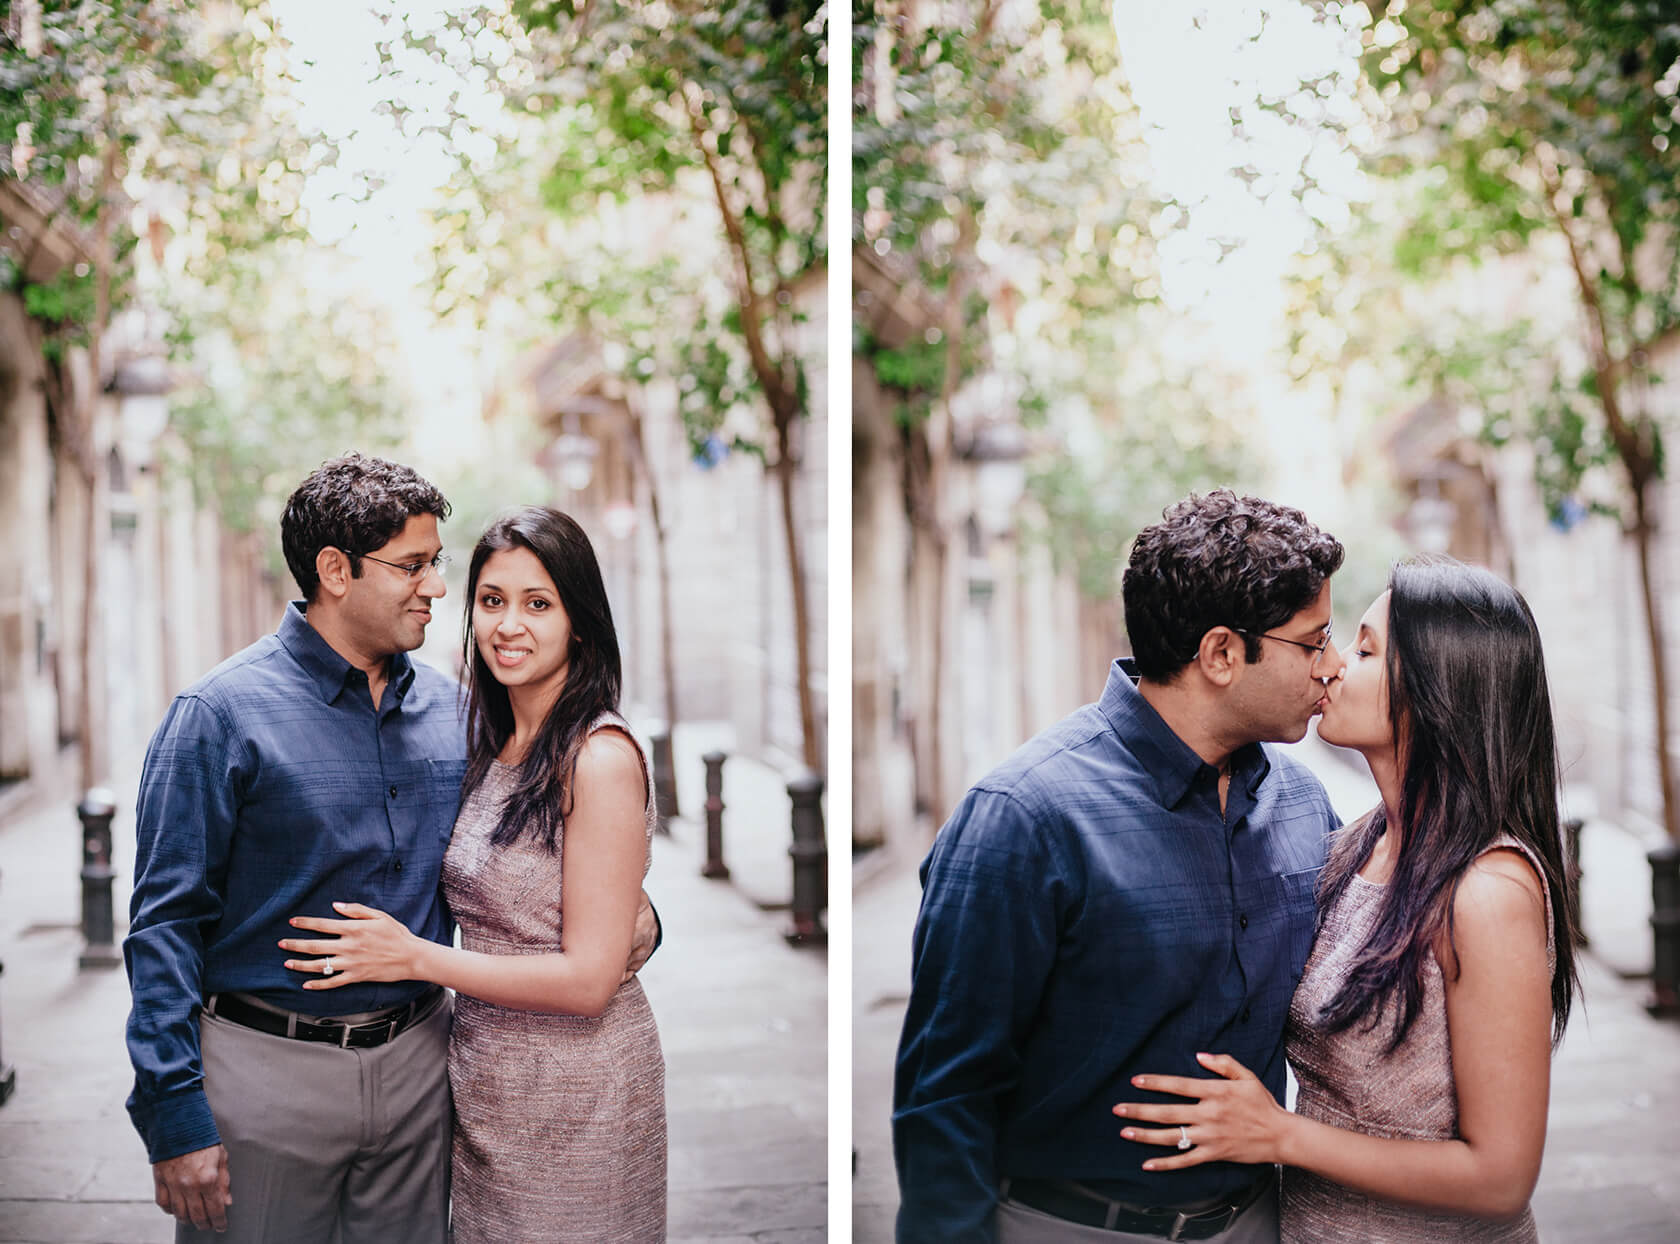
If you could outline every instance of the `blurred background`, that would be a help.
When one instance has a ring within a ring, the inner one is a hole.
[[[763,963],[691,941],[731,960],[754,993],[691,992],[660,1013],[693,1047],[671,1045],[672,1074],[699,1096],[673,1102],[673,1188],[796,1187],[789,1230],[820,1230],[822,1221],[822,789],[827,727],[826,7],[815,2],[709,6],[655,0],[20,0],[0,7],[0,954],[11,968],[2,1045],[0,1101],[16,1069],[19,1096],[0,1114],[0,1238],[73,1238],[59,1219],[19,1228],[27,1212],[77,1197],[101,1180],[10,1162],[10,1153],[46,1153],[18,1127],[80,1119],[82,1106],[31,1098],[67,1039],[32,1003],[99,991],[115,1203],[151,1200],[140,1146],[122,1118],[124,991],[76,977],[77,807],[89,791],[114,807],[115,911],[123,911],[139,753],[171,697],[231,653],[272,630],[295,587],[279,554],[278,517],[287,494],[322,461],[353,448],[411,463],[455,506],[444,528],[448,592],[421,656],[449,672],[460,668],[462,594],[470,549],[493,513],[515,504],[551,504],[588,530],[604,569],[624,656],[625,710],[653,750],[674,842],[658,845],[711,877],[692,911],[675,882],[660,901],[672,942],[748,919]],[[754,1133],[761,1153],[705,1133],[724,1098],[677,1071],[729,1072],[729,1044],[787,1075],[735,1093],[737,1109],[769,1111]],[[795,793],[804,801],[799,952],[781,937],[794,888]],[[673,1230],[738,1232],[743,1212],[673,1207]],[[703,846],[708,799],[729,804],[728,838]],[[77,1162],[98,1147],[58,1141],[55,1162]],[[806,1047],[793,1059],[762,1048],[766,1041]],[[703,790],[709,756],[723,794]]]
[[[916,865],[964,789],[1028,737],[1099,694],[1112,658],[1127,654],[1117,587],[1132,536],[1184,493],[1223,484],[1298,506],[1349,549],[1333,592],[1342,643],[1400,555],[1431,550],[1489,566],[1524,591],[1544,633],[1567,791],[1564,815],[1582,820],[1583,913],[1595,963],[1583,1029],[1627,1039],[1620,1081],[1584,1074],[1615,1057],[1574,1034],[1560,1061],[1548,1166],[1536,1204],[1546,1238],[1674,1238],[1680,1202],[1671,1180],[1640,1176],[1626,1143],[1679,1141],[1680,1043],[1672,1016],[1680,967],[1674,667],[1680,499],[1665,479],[1665,440],[1680,413],[1679,12],[1669,0],[1204,0],[1168,5],[1132,0],[902,0],[853,6],[853,673],[857,1238],[887,1238],[895,1198],[886,1133],[891,1060],[907,982]],[[1311,737],[1301,746],[1349,817],[1375,801],[1364,775]],[[1666,1097],[1645,1093],[1657,1065]]]

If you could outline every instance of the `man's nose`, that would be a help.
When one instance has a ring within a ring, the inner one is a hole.
[[[1312,673],[1314,677],[1326,681],[1340,677],[1345,671],[1347,664],[1346,656],[1333,645],[1327,644],[1315,660]]]
[[[429,565],[422,579],[419,594],[429,598],[439,598],[447,594],[447,587],[441,570],[436,565]]]

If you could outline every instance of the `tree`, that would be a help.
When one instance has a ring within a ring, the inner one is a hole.
[[[1164,356],[1160,343],[1186,326],[1163,306],[1155,243],[1177,212],[1152,189],[1140,115],[1130,97],[1107,4],[1082,2],[930,4],[854,2],[853,225],[860,285],[853,351],[873,382],[857,392],[881,392],[890,406],[911,545],[908,573],[916,682],[914,750],[921,805],[943,808],[946,734],[938,700],[949,661],[943,611],[959,533],[952,507],[958,458],[972,431],[961,416],[966,393],[981,385],[1000,396],[989,404],[1024,427],[1039,449],[1029,467],[1029,489],[1042,520],[1031,525],[1090,601],[1109,608],[1127,543],[1139,525],[1188,488],[1216,483],[1236,464],[1243,404],[1210,367],[1196,372]],[[885,424],[860,407],[855,428]]]
[[[1653,675],[1657,770],[1667,831],[1680,839],[1680,798],[1669,757],[1668,662],[1653,563],[1657,539],[1652,490],[1664,473],[1663,432],[1647,400],[1653,356],[1680,338],[1680,221],[1677,91],[1680,87],[1680,25],[1668,0],[1519,0],[1491,6],[1458,0],[1366,1],[1363,7],[1316,2],[1323,19],[1361,30],[1362,62],[1370,109],[1384,124],[1390,140],[1367,155],[1371,170],[1401,179],[1428,170],[1412,182],[1415,217],[1396,249],[1396,261],[1418,273],[1439,272],[1449,263],[1523,252],[1548,235],[1562,242],[1577,293],[1585,369],[1556,358],[1532,420],[1494,403],[1486,432],[1492,440],[1521,436],[1536,441],[1540,486],[1555,512],[1575,503],[1584,475],[1600,463],[1615,463],[1623,479],[1622,495],[1607,502],[1620,516],[1637,555]]]
[[[196,376],[172,401],[172,424],[185,451],[173,468],[191,480],[196,497],[232,531],[263,536],[271,572],[286,574],[276,533],[284,502],[299,481],[327,456],[348,449],[393,449],[402,442],[404,402],[391,372],[401,353],[384,309],[336,272],[339,258],[302,238],[284,240],[230,257],[213,285],[184,284],[167,295],[173,353]]]
[[[262,113],[263,91],[283,78],[279,50],[261,3],[229,3],[208,14],[164,0],[118,5],[89,0],[37,0],[13,7],[0,40],[0,134],[13,136],[11,175],[33,187],[58,218],[82,226],[91,236],[92,262],[66,271],[48,285],[24,285],[20,293],[42,331],[49,378],[48,398],[61,448],[85,492],[79,729],[83,784],[102,780],[106,763],[93,722],[99,648],[92,641],[98,582],[103,429],[99,395],[109,366],[104,339],[113,312],[136,297],[137,246],[142,237],[161,250],[165,215],[201,239],[186,267],[200,277],[237,250],[260,243],[288,226],[309,160],[309,148]],[[71,348],[85,349],[87,382],[74,384],[65,365]],[[171,185],[184,192],[170,207],[146,202],[148,191]]]
[[[668,4],[644,0],[512,0],[511,5],[479,6],[450,16],[441,29],[409,33],[409,43],[468,69],[490,58],[490,79],[520,117],[537,118],[550,161],[542,171],[541,198],[558,225],[585,227],[604,210],[627,199],[690,195],[697,183],[705,187],[730,276],[728,305],[713,306],[695,289],[675,295],[702,311],[673,342],[685,388],[682,415],[697,446],[724,430],[738,447],[761,455],[777,481],[789,567],[803,756],[808,767],[824,767],[813,686],[805,560],[797,524],[795,430],[810,408],[795,292],[825,271],[824,216],[827,154],[824,6],[819,3]],[[571,330],[579,317],[600,319],[606,301],[652,307],[654,285],[615,279],[603,300],[589,287],[541,281],[549,321]],[[464,273],[445,270],[440,277],[446,299],[474,286]],[[441,216],[446,227],[484,219],[483,197],[469,211]],[[749,401],[763,416],[744,427],[735,414]],[[464,182],[483,169],[463,146]],[[663,366],[667,351],[640,350],[631,342],[632,353]],[[670,337],[675,320],[666,315],[655,334]],[[447,126],[458,143],[466,133],[453,120]],[[639,383],[652,373],[644,370],[627,377]],[[632,271],[654,275],[645,260]]]

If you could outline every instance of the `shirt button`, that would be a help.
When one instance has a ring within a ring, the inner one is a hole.
[[[1251,1007],[1245,1006],[1240,1016],[1240,1022],[1247,1024],[1249,1022],[1251,1017]]]
[[[1238,921],[1240,929],[1246,930],[1249,924],[1249,920],[1245,913],[1239,916],[1239,921]]]
[[[402,871],[403,867],[402,861],[399,859],[395,861],[394,867],[396,872],[399,873]]]
[[[394,800],[398,795],[398,790],[397,786],[393,785],[389,788],[389,797]]]

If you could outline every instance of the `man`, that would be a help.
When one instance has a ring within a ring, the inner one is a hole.
[[[1283,1029],[1293,987],[1304,965],[1314,927],[1313,884],[1337,820],[1321,784],[1296,762],[1260,744],[1301,739],[1342,661],[1330,646],[1330,581],[1344,550],[1295,510],[1221,490],[1179,502],[1136,538],[1122,588],[1135,672],[1116,662],[1101,698],[1033,739],[971,790],[942,829],[922,869],[924,894],[913,943],[913,982],[895,1076],[894,1141],[900,1187],[899,1242],[1197,1239],[1276,1241],[1276,1171],[1216,1162],[1165,1174],[1140,1170],[1157,1149],[1121,1139],[1111,1106],[1140,1098],[1129,1077],[1144,1072],[1202,1076],[1197,1051],[1228,1052],[1256,1071],[1281,1102],[1284,1090]]]
[[[127,1038],[137,1082],[127,1105],[153,1164],[157,1204],[178,1219],[177,1241],[214,1229],[241,1241],[390,1241],[421,1244],[446,1241],[451,1118],[446,1063],[450,1010],[443,990],[418,982],[358,984],[327,994],[304,991],[278,947],[294,915],[333,916],[334,899],[379,906],[422,936],[447,943],[454,931],[438,885],[466,762],[457,685],[406,654],[421,645],[434,601],[445,594],[438,524],[450,507],[436,488],[405,466],[353,453],[323,464],[290,496],[281,523],[283,551],[304,598],[289,606],[277,632],[233,656],[176,698],[148,747],[137,805],[138,853],[126,958],[133,998]],[[631,965],[646,960],[654,924],[644,908]]]

